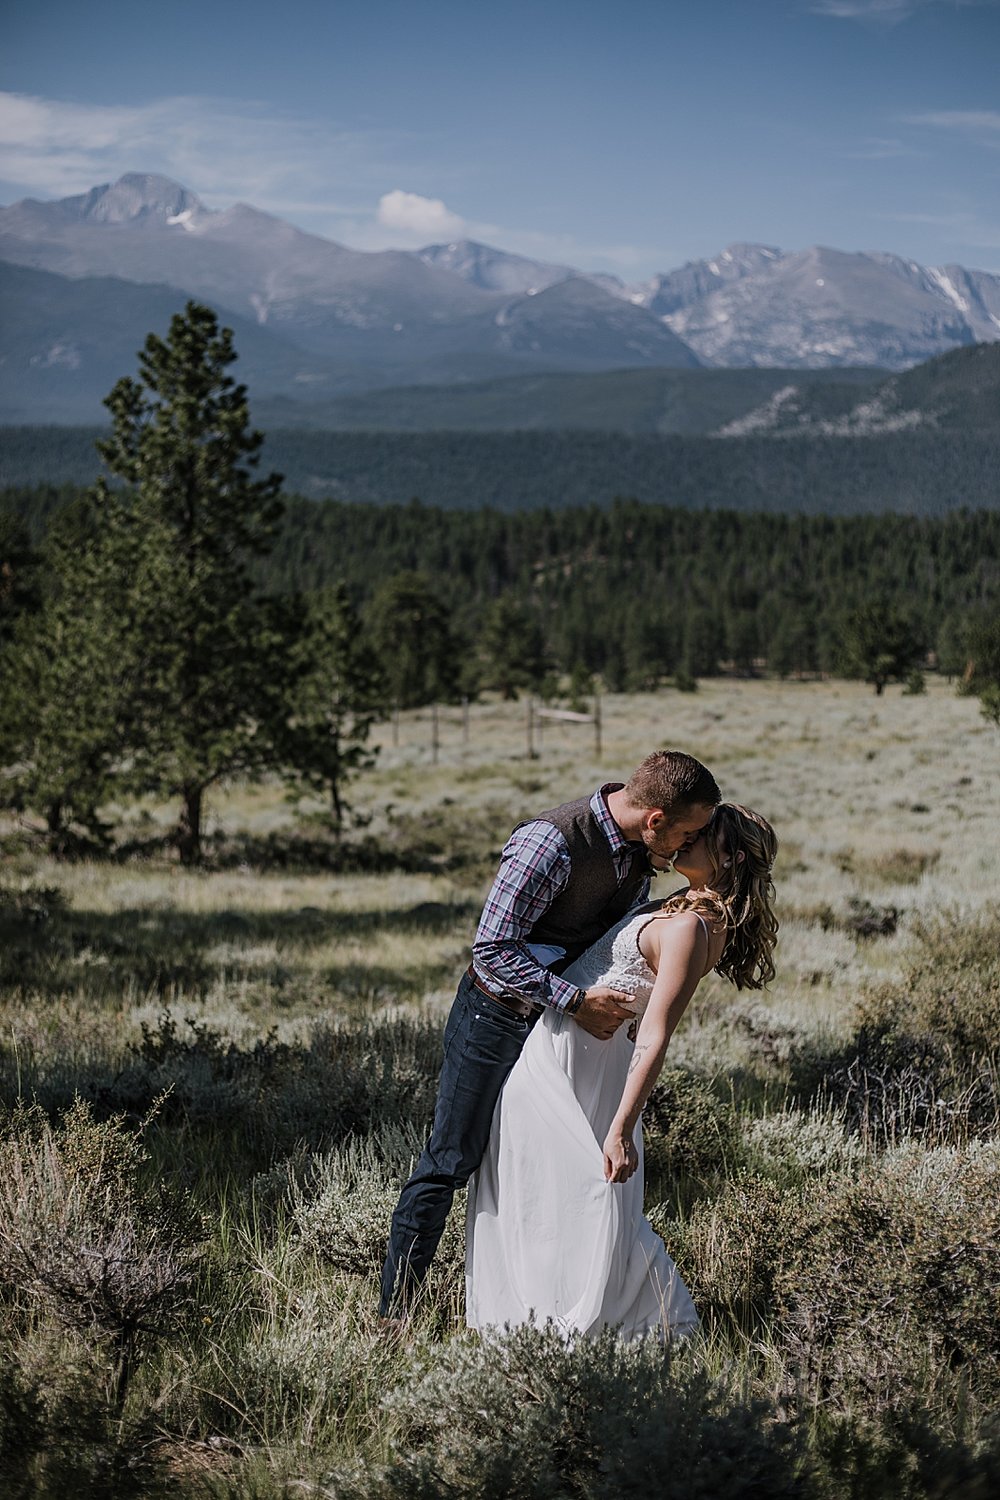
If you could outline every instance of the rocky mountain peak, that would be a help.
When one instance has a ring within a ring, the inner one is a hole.
[[[97,186],[76,200],[80,219],[107,224],[122,224],[150,218],[154,220],[181,223],[195,214],[207,212],[197,195],[171,179],[155,174],[127,173],[114,183]]]

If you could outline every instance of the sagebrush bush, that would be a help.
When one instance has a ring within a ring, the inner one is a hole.
[[[109,1340],[116,1362],[115,1400],[121,1405],[142,1346],[160,1338],[173,1327],[187,1305],[200,1258],[201,1224],[183,1195],[147,1186],[143,1176],[145,1153],[140,1139],[119,1120],[96,1122],[88,1106],[78,1101],[55,1129],[37,1106],[19,1109],[0,1118],[0,1293],[8,1302],[44,1311],[66,1326]]]
[[[1000,1394],[1000,1145],[976,1143],[962,1150],[944,1149],[929,1152],[913,1144],[867,1166],[855,1180],[836,1176],[814,1186],[802,1203],[799,1232],[783,1255],[775,1285],[777,1307],[790,1355],[812,1391],[844,1401],[860,1397],[872,1409],[912,1400],[914,1390],[933,1381],[934,1369],[965,1369],[983,1396]]]
[[[818,1176],[786,1175],[784,1181],[748,1174],[728,1182],[713,1200],[699,1202],[684,1221],[652,1213],[708,1326],[746,1330],[768,1326],[812,1396],[874,1411],[913,1398],[914,1391],[933,1382],[933,1370],[966,1370],[981,1393],[1000,1392],[1000,1146],[993,1142],[931,1152],[914,1142],[899,1151],[849,1164],[850,1176],[838,1171]]]
[[[0,1355],[0,1492],[6,1500],[150,1500],[171,1493],[172,1479],[152,1411],[141,1408],[134,1414],[124,1413],[111,1393],[115,1378],[102,1349],[83,1333],[74,1333],[43,1323],[9,1345]]]
[[[802,1210],[799,1193],[755,1172],[744,1172],[723,1184],[715,1195],[696,1204],[685,1219],[671,1218],[664,1207],[651,1208],[649,1218],[667,1245],[707,1327],[731,1332],[753,1332],[775,1316],[777,1282],[799,1234]]]
[[[808,1110],[787,1109],[749,1118],[743,1123],[743,1147],[746,1164],[752,1170],[787,1185],[794,1185],[807,1178],[838,1172],[854,1172],[867,1160],[869,1152],[858,1136],[849,1132],[842,1113],[815,1106]]]
[[[683,1174],[701,1183],[737,1165],[742,1153],[738,1116],[732,1105],[719,1099],[708,1084],[691,1073],[679,1068],[666,1068],[661,1074],[643,1110],[643,1137],[647,1177],[663,1180]]]
[[[862,1036],[873,1039],[897,1037],[923,1041],[934,1055],[944,1058],[958,1074],[970,1073],[988,1059],[1000,1057],[1000,914],[992,913],[973,919],[950,920],[917,928],[915,951],[902,981],[878,987],[864,1000],[861,1011]]]
[[[666,1351],[654,1340],[624,1343],[609,1332],[569,1347],[554,1329],[523,1328],[480,1342],[470,1337],[451,1340],[436,1351],[424,1376],[392,1391],[385,1402],[396,1425],[396,1458],[392,1468],[373,1478],[368,1494],[412,1500],[444,1496],[508,1497],[512,1500],[556,1500],[556,1496],[606,1500],[629,1496],[690,1500],[768,1496],[770,1500],[809,1495],[800,1442],[767,1402],[727,1388],[694,1360]]]
[[[876,1148],[919,1136],[931,1147],[995,1134],[1000,1126],[1000,916],[992,912],[975,919],[943,922],[917,929],[915,950],[901,979],[873,987],[859,1002],[854,1039],[831,1055],[820,1056],[811,1047],[800,1047],[791,1060],[792,1089],[801,1100],[821,1098],[841,1108],[850,1127]]]
[[[290,1192],[294,1223],[304,1245],[321,1256],[333,1269],[354,1275],[378,1277],[385,1258],[390,1219],[402,1185],[424,1146],[424,1136],[411,1126],[389,1126],[370,1137],[357,1139],[326,1155],[314,1158],[301,1177],[291,1183]],[[433,1264],[437,1275],[456,1285],[464,1272],[465,1236],[465,1193],[457,1195]]]
[[[225,1430],[245,1439],[344,1449],[344,1427],[351,1427],[353,1436],[364,1429],[389,1384],[398,1377],[398,1354],[371,1317],[366,1324],[351,1308],[342,1306],[330,1287],[312,1288],[282,1300],[237,1344],[231,1345],[209,1376],[219,1393],[215,1411]]]
[[[30,1081],[37,1098],[50,1112],[66,1108],[77,1094],[92,1104],[96,1114],[142,1118],[158,1099],[160,1127],[171,1130],[184,1123],[196,1132],[224,1136],[229,1164],[261,1171],[303,1143],[315,1149],[403,1120],[412,1120],[421,1131],[430,1126],[441,1059],[441,1026],[426,1019],[374,1019],[351,1026],[317,1026],[305,1042],[282,1042],[274,1030],[243,1046],[192,1014],[180,1018],[169,1009],[128,1048],[118,1067],[96,1063],[65,1070],[35,1066]]]

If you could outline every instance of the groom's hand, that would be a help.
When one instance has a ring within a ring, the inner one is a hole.
[[[628,1007],[632,997],[625,992],[607,986],[600,985],[587,989],[579,1009],[574,1013],[573,1020],[593,1037],[603,1040],[610,1039],[624,1021],[634,1019],[634,1011]]]

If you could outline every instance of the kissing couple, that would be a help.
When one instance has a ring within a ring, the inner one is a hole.
[[[662,1068],[669,1041],[701,979],[713,969],[740,988],[760,988],[772,978],[777,926],[771,872],[777,848],[775,833],[763,816],[722,801],[713,774],[689,754],[667,750],[648,755],[625,784],[615,782],[517,825],[506,844],[445,1029],[443,1063],[431,1135],[393,1214],[382,1284],[381,1315],[390,1320],[405,1316],[433,1258],[456,1190],[469,1183],[466,1266],[468,1324],[481,1329],[551,1321],[569,1337],[616,1327],[624,1337],[684,1338],[698,1329],[698,1314],[666,1248],[643,1214],[641,1112]],[[665,900],[648,900],[650,873],[671,865],[689,886]]]

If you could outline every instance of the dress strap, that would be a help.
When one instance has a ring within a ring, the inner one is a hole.
[[[635,936],[637,950],[641,953],[639,946],[639,940],[646,927],[659,918],[669,918],[679,914],[677,911],[665,912],[661,910],[648,915],[647,919],[637,928]],[[712,933],[707,918],[693,907],[688,907],[701,923],[710,955],[711,951]]]

